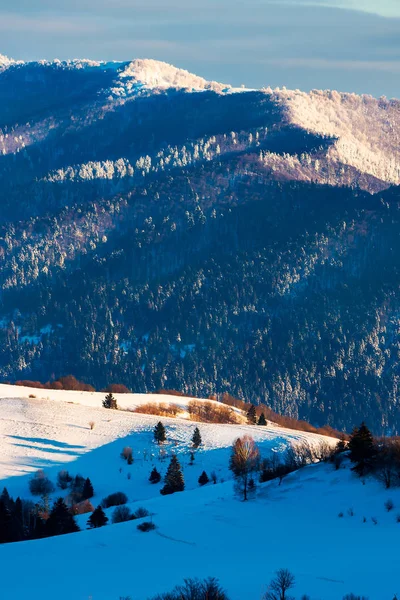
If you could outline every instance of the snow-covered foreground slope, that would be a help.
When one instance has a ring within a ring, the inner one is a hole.
[[[20,600],[114,600],[127,596],[135,600],[144,600],[159,592],[166,591],[186,577],[218,577],[232,600],[259,600],[276,569],[287,566],[296,576],[295,598],[308,593],[312,600],[338,600],[351,591],[368,596],[370,600],[390,600],[397,590],[396,569],[389,557],[396,556],[398,528],[396,507],[400,505],[400,490],[387,492],[375,481],[362,482],[352,474],[348,464],[336,472],[333,465],[314,465],[286,477],[279,486],[278,480],[260,485],[255,499],[244,503],[235,498],[228,463],[231,443],[239,436],[248,434],[254,437],[263,456],[282,451],[290,444],[305,441],[314,445],[322,440],[334,444],[335,440],[301,432],[283,429],[271,424],[266,426],[199,424],[203,442],[192,466],[190,462],[191,437],[196,424],[186,419],[161,418],[168,430],[164,458],[153,441],[153,428],[159,417],[124,411],[107,410],[101,407],[102,394],[56,391],[0,386],[0,430],[1,434],[0,487],[6,485],[11,495],[30,499],[28,483],[32,471],[41,467],[54,482],[61,467],[91,478],[95,491],[92,505],[97,506],[105,495],[117,491],[126,492],[131,510],[143,506],[151,511],[157,530],[144,534],[137,530],[135,521],[86,531],[87,514],[77,517],[81,533],[41,540],[0,545],[0,561],[2,565],[2,592],[7,599]],[[160,496],[161,484],[151,485],[147,479],[154,465],[164,475],[172,452],[176,452],[183,467],[186,490],[171,496]],[[146,401],[171,401],[166,396],[129,394],[124,401],[130,407]],[[209,474],[214,471],[219,482],[200,488],[197,481],[203,469]],[[134,464],[130,466],[119,456],[124,446],[133,447]],[[396,506],[394,511],[387,513],[383,505],[390,496]],[[379,558],[370,548],[385,548]],[[185,404],[189,399],[172,397],[174,401]],[[66,493],[57,488],[51,499]],[[95,421],[94,429],[90,430],[89,421]],[[24,578],[19,576],[23,564]],[[106,511],[111,518],[113,508]]]
[[[117,600],[128,595],[134,600],[145,600],[157,592],[166,591],[185,577],[214,575],[220,579],[232,600],[260,600],[276,568],[288,567],[296,576],[294,595],[298,600],[305,593],[313,600],[341,600],[345,593],[363,594],[371,600],[391,600],[399,588],[397,569],[398,526],[394,512],[386,512],[383,505],[389,495],[376,482],[368,482],[364,485],[346,468],[336,472],[331,465],[317,465],[288,476],[279,487],[277,482],[261,485],[256,500],[245,503],[234,500],[231,481],[165,497],[159,497],[146,501],[145,506],[153,512],[157,530],[146,534],[137,531],[135,522],[107,526],[102,529],[37,541],[0,546],[0,559],[2,566],[2,591],[6,598],[37,600]],[[400,501],[400,493],[391,491],[390,496],[398,507]],[[349,516],[348,509],[353,509],[354,516]],[[375,526],[371,520],[371,516],[378,520]],[[343,519],[337,516],[343,510]]]
[[[160,417],[120,410],[115,411],[102,408],[103,393],[43,390],[13,386],[0,385],[0,423],[1,443],[0,478],[14,496],[26,497],[28,493],[28,478],[34,471],[42,467],[54,480],[61,464],[74,461],[68,468],[73,472],[83,474],[92,478],[96,492],[94,501],[101,500],[103,496],[113,491],[124,491],[130,499],[148,498],[155,493],[155,488],[146,482],[154,462],[162,473],[166,468],[166,462],[160,462],[160,451],[153,441],[153,428],[160,418],[167,427],[168,442],[165,447],[167,453],[173,450],[178,453],[183,464],[189,465],[191,441],[195,424],[185,419]],[[333,444],[337,441],[316,435],[285,429],[271,424],[266,427],[201,423],[200,427],[203,440],[202,449],[196,460],[196,468],[190,468],[185,474],[187,487],[197,487],[197,480],[202,470],[215,470],[220,478],[230,477],[228,466],[230,448],[235,438],[250,433],[265,452],[282,452],[292,443],[298,443],[306,440],[315,445],[322,440]],[[116,394],[119,405],[131,408],[149,402],[173,402],[185,407],[190,398],[153,394]],[[135,463],[130,467],[119,457],[124,446],[132,446]],[[94,430],[90,429],[89,421],[95,421]],[[133,479],[126,479],[129,471]]]

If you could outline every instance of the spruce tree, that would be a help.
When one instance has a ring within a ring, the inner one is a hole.
[[[159,483],[161,479],[161,475],[156,468],[157,467],[154,467],[150,474],[149,481],[153,484]]]
[[[68,509],[62,498],[59,498],[54,504],[49,517],[46,522],[46,526],[45,527],[47,536],[53,536],[66,534],[80,531],[80,529],[76,523],[74,518]]]
[[[109,409],[116,409],[118,408],[117,404],[117,400],[115,398],[112,393],[108,393],[103,401],[103,407]]]
[[[0,497],[0,500],[4,502],[4,503],[8,508],[10,505],[10,496],[8,491],[6,487],[4,487],[2,493]]]
[[[108,518],[105,514],[102,507],[99,505],[93,512],[89,518],[87,522],[89,528],[98,528],[103,526],[107,524],[108,520]]]
[[[202,443],[202,440],[199,428],[196,425],[192,438],[192,443],[194,448],[198,448]]]
[[[0,543],[7,543],[13,541],[12,536],[12,517],[11,512],[6,504],[4,500],[0,499]]]
[[[156,443],[160,445],[162,443],[166,441],[166,433],[165,428],[161,421],[159,422],[158,422],[154,429],[154,439]]]
[[[82,495],[82,499],[85,500],[92,498],[94,494],[94,491],[93,486],[90,479],[86,477],[86,479],[83,486]]]
[[[258,425],[261,426],[266,426],[267,424],[266,418],[265,417],[264,412],[262,412],[258,420]]]
[[[354,428],[349,441],[348,447],[350,451],[350,459],[355,465],[352,469],[361,476],[365,474],[371,467],[372,462],[376,454],[376,449],[373,437],[370,431],[363,421],[360,428]]]
[[[256,411],[255,406],[252,404],[247,412],[247,419],[249,424],[256,424],[257,420]]]
[[[200,476],[198,480],[198,484],[199,482],[200,486],[202,486],[207,485],[205,484],[209,483],[209,479],[205,471],[203,471]]]
[[[166,475],[164,481],[164,487],[160,491],[161,494],[164,495],[172,494],[176,492],[184,491],[184,480],[180,464],[176,455],[173,455],[170,463],[168,467]]]

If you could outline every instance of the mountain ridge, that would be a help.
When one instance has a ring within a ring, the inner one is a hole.
[[[13,381],[24,379],[47,381],[70,373],[100,388],[117,381],[140,393],[167,387],[200,397],[226,392],[254,403],[265,402],[278,412],[347,430],[360,421],[360,410],[377,433],[400,432],[397,398],[399,361],[397,335],[400,310],[398,242],[399,205],[398,109],[397,101],[326,92],[251,90],[221,87],[210,89],[204,79],[194,80],[202,89],[168,87],[186,84],[194,77],[167,65],[149,75],[152,63],[144,62],[147,82],[164,84],[154,88],[135,88],[139,76],[129,60],[119,68],[66,68],[51,64],[12,65],[0,73],[0,379]]]

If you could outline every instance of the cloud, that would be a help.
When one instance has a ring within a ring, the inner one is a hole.
[[[63,17],[60,18],[47,16],[46,18],[35,16],[26,16],[13,13],[1,13],[0,22],[0,32],[23,34],[42,34],[74,36],[84,34],[98,32],[98,24],[79,18],[74,19]]]

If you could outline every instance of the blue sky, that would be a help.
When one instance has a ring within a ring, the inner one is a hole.
[[[370,93],[376,96],[400,97],[400,0],[74,0],[0,0],[0,52],[17,59],[31,60],[43,58],[82,58],[128,60],[138,57],[146,57],[164,60],[208,78],[250,87],[275,86],[305,89],[318,88]]]

